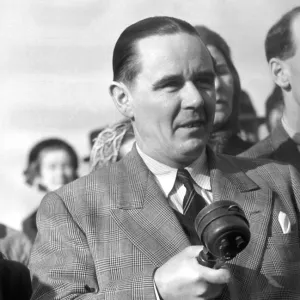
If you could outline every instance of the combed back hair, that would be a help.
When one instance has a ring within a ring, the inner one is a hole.
[[[265,52],[268,63],[271,58],[278,58],[282,60],[285,60],[292,57],[296,51],[293,39],[293,34],[291,28],[292,22],[295,18],[300,12],[300,6],[298,6],[288,12],[281,17],[280,20],[275,23],[270,29],[267,34],[265,42]]]
[[[166,35],[180,33],[186,33],[198,36],[197,32],[192,25],[182,20],[171,17],[161,16],[156,17],[150,17],[133,24],[125,29],[121,34],[116,43],[113,53],[113,80],[129,84],[132,83],[135,78],[141,70],[141,66],[136,49],[136,45],[139,40],[152,36],[157,35],[161,36]]]

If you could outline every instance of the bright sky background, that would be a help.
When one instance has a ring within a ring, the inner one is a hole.
[[[1,168],[0,173],[0,221],[17,228],[23,205],[33,201],[24,189],[22,172],[25,166],[28,152],[32,145],[42,138],[57,136],[65,139],[73,145],[81,158],[90,152],[88,134],[90,130],[115,121],[120,118],[108,94],[108,85],[112,77],[111,64],[112,51],[116,40],[125,27],[143,18],[156,15],[167,15],[185,19],[194,25],[203,24],[218,32],[225,38],[232,49],[233,58],[241,77],[242,85],[250,94],[259,115],[264,115],[264,102],[272,87],[263,49],[264,40],[267,30],[283,13],[299,4],[299,0],[163,0],[4,0],[0,0],[0,134],[2,143],[0,149]]]

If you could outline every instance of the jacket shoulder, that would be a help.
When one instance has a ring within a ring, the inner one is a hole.
[[[251,147],[245,151],[238,155],[240,157],[253,158],[270,158],[274,149],[272,142],[271,136],[269,134],[269,136],[255,144]]]
[[[116,163],[97,169],[84,176],[83,176],[53,192],[48,193],[43,199],[41,205],[45,210],[45,207],[57,206],[63,206],[73,215],[80,214],[83,212],[89,213],[90,209],[108,209],[114,205],[108,196],[113,190],[115,185],[122,181],[126,172],[125,166],[121,163]],[[60,204],[56,204],[56,200],[60,202]]]
[[[270,176],[275,178],[279,174],[284,177],[289,176],[291,167],[294,170],[293,166],[292,166],[285,162],[277,161],[267,158],[262,157],[256,158],[246,157],[242,156],[238,156],[222,155],[222,159],[224,159],[232,165],[237,169],[241,170],[248,175],[251,174],[255,174],[265,176],[266,174],[270,174]]]

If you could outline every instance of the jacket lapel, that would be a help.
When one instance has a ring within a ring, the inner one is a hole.
[[[262,262],[265,246],[267,241],[269,225],[272,212],[272,205],[273,199],[272,191],[266,187],[262,188],[263,184],[259,186],[254,182],[258,177],[252,180],[251,175],[245,174],[236,164],[237,161],[228,156],[222,156],[218,157],[212,156],[212,165],[217,164],[218,168],[212,167],[211,172],[212,188],[214,197],[214,201],[227,200],[231,200],[237,202],[242,208],[250,224],[251,239],[247,247],[238,255],[232,260],[228,264],[238,286],[239,294],[240,299],[246,299],[249,294],[249,289],[253,288],[253,284],[258,273]],[[229,297],[228,292],[224,299]]]
[[[137,152],[135,146],[132,151],[123,161],[127,172],[115,182],[118,183],[111,186],[111,193],[118,193],[117,207],[111,211],[112,217],[135,246],[156,266],[160,266],[173,256],[181,251],[185,248],[190,245],[189,241],[175,215],[155,180],[154,176],[148,169]],[[120,173],[115,176],[122,176]]]

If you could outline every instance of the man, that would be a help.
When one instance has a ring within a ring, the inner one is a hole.
[[[272,26],[267,35],[265,43],[265,49],[267,60],[269,64],[272,76],[275,83],[281,89],[283,98],[284,106],[283,116],[281,121],[268,137],[243,153],[241,156],[255,158],[259,157],[272,159],[288,163],[295,167],[300,171],[300,87],[299,83],[300,81],[300,7],[296,7],[284,15],[277,23]]]
[[[96,170],[90,174],[46,196],[42,202],[38,215],[38,233],[31,257],[31,270],[34,277],[32,299],[165,299],[235,299],[271,299],[275,297],[299,299],[300,289],[297,279],[300,275],[299,218],[300,195],[298,191],[299,181],[298,174],[293,168],[268,161],[214,155],[206,146],[214,118],[215,95],[213,62],[210,55],[193,26],[181,20],[168,17],[156,17],[143,20],[130,26],[121,34],[114,49],[113,60],[114,81],[109,89],[116,105],[122,114],[131,119],[136,137],[136,143],[131,152],[120,161]],[[251,225],[251,240],[246,249],[242,252],[224,268],[212,269],[199,265],[196,259],[202,247],[190,226],[189,221],[198,211],[192,207],[219,200],[234,200],[242,207]]]

